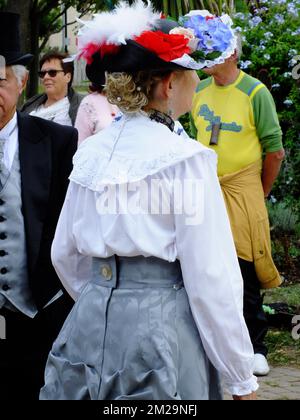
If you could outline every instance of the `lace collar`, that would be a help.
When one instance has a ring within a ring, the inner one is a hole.
[[[147,117],[140,114],[135,115],[123,116],[120,120],[115,122],[108,128],[100,132],[81,144],[73,160],[74,165],[70,180],[95,192],[103,191],[103,186],[138,182],[197,154],[202,153],[210,157],[216,156],[215,152],[205,147],[200,143],[188,138],[184,139],[166,128],[161,124],[156,124]],[[163,138],[158,147],[156,140]]]

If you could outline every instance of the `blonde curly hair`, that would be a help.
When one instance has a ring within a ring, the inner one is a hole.
[[[106,76],[106,83],[104,91],[105,91],[108,101],[113,105],[117,105],[122,112],[129,113],[137,112],[143,109],[149,102],[152,98],[154,88],[158,82],[171,73],[171,71],[160,72],[156,71],[151,72],[141,71],[133,74],[125,73],[108,73]]]

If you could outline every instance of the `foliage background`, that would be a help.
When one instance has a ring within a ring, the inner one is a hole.
[[[252,12],[242,13],[236,13],[234,17],[235,22],[243,37],[243,59],[240,66],[254,76],[260,78],[270,89],[275,100],[284,136],[284,144],[287,154],[287,158],[283,166],[283,170],[274,190],[274,194],[278,200],[284,199],[299,212],[300,178],[300,97],[299,93],[300,85],[300,79],[296,80],[292,76],[292,71],[300,60],[300,34],[300,1],[270,0],[259,2],[261,7],[252,9]]]

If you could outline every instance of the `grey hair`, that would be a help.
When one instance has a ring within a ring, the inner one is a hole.
[[[17,80],[19,87],[21,87],[25,78],[27,77],[28,71],[25,66],[21,65],[13,65],[11,67]]]
[[[242,37],[241,33],[237,32],[236,31],[235,35],[237,39],[237,46],[236,50],[237,52],[238,60],[239,62],[241,58],[243,53]]]

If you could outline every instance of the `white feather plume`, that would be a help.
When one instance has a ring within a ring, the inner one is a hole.
[[[151,29],[156,20],[160,18],[160,13],[154,12],[153,7],[149,0],[147,5],[141,0],[136,0],[134,4],[130,6],[126,1],[120,1],[115,9],[111,12],[104,12],[96,15],[92,21],[80,21],[80,23],[84,25],[80,30],[78,36],[78,46],[79,52],[89,44],[94,43],[92,44],[100,45],[104,43],[116,45],[126,44],[126,40],[139,36],[143,32]]]

